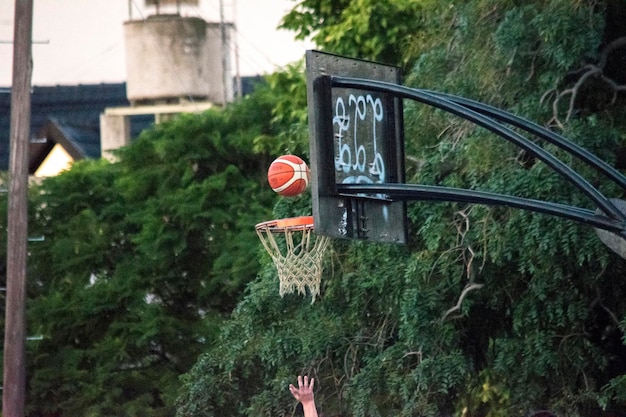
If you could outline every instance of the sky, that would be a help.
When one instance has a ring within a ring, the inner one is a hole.
[[[125,48],[123,36],[123,25],[125,21],[142,19],[154,13],[156,8],[145,6],[145,0],[34,0],[33,21],[33,66],[32,85],[38,86],[122,82],[126,80]],[[305,51],[312,48],[312,42],[295,41],[295,33],[277,28],[282,17],[298,3],[294,0],[222,0],[222,9],[226,21],[234,22],[236,27],[236,42],[231,46],[239,51],[239,71],[242,76],[267,74],[304,57]],[[0,86],[7,87],[11,85],[12,73],[14,6],[16,0],[0,0]],[[181,15],[200,17],[209,22],[220,22],[220,0],[199,0],[198,5],[182,7]],[[162,6],[161,12],[175,11]]]

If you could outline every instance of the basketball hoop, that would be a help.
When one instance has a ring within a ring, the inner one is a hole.
[[[289,293],[297,292],[304,295],[308,290],[312,297],[312,304],[320,293],[323,255],[330,241],[329,237],[312,234],[314,226],[312,215],[291,218],[272,220],[256,224],[256,231],[265,249],[272,259],[278,273],[280,283],[279,292],[280,296]]]

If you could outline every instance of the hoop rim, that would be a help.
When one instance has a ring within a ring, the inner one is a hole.
[[[297,231],[313,229],[314,225],[314,220],[313,216],[299,216],[290,218],[276,219],[267,221],[257,224],[255,227],[257,231],[266,230],[273,233],[277,233],[291,231]]]

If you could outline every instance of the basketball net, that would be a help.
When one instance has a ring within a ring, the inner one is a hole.
[[[328,237],[313,234],[313,216],[302,216],[293,218],[273,220],[257,224],[256,231],[265,249],[272,259],[278,273],[280,285],[279,292],[281,297],[288,293],[297,292],[306,296],[307,288],[312,297],[312,304],[315,300],[316,296],[320,294],[320,288],[323,256],[330,241]]]

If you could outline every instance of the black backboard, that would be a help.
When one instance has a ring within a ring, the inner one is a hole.
[[[385,195],[341,195],[337,190],[337,184],[391,184],[404,183],[404,157],[402,100],[386,93],[344,88],[333,88],[331,77],[338,76],[370,79],[397,84],[401,83],[401,73],[399,68],[361,60],[347,58],[311,50],[306,54],[308,110],[309,114],[311,185],[313,200],[313,214],[316,233],[336,238],[363,239],[380,242],[406,243],[407,237],[406,204],[402,201],[391,202]]]

